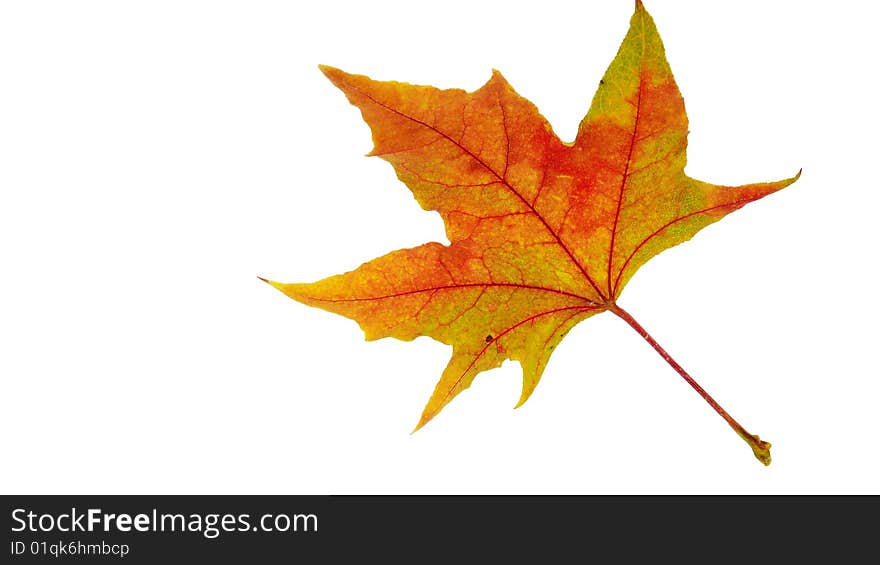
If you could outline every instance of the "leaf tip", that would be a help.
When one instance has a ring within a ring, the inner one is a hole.
[[[283,284],[275,281],[270,280],[260,276],[257,276],[258,279],[271,286],[283,292],[282,288]]]
[[[347,74],[343,71],[335,67],[319,64],[318,69],[332,82],[338,86],[339,81]]]
[[[410,433],[410,435],[414,434],[420,430],[431,418],[427,417],[423,414],[419,421]]]
[[[537,381],[534,382],[530,385],[524,381],[523,386],[520,397],[514,407],[515,410],[523,406],[530,397],[535,388]]]
[[[776,183],[777,187],[776,190],[778,190],[788,186],[796,182],[801,176],[803,169],[801,168],[794,176],[783,180]]]
[[[410,434],[417,432],[435,417],[443,407],[443,404],[437,407],[433,398],[432,398],[425,407],[418,422]]]
[[[502,89],[509,86],[509,84],[500,71],[496,68],[492,68],[491,76],[489,80],[486,84],[489,86],[501,87]]]

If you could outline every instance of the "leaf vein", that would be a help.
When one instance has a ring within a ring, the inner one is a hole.
[[[481,158],[451,136],[432,124],[427,123],[379,101],[369,94],[349,83],[348,88],[357,92],[378,106],[386,110],[429,129],[446,139],[472,158],[479,164],[492,174],[525,205],[531,210],[555,239],[581,273],[604,302],[606,297],[581,263],[548,223],[546,219],[525,199],[523,195],[510,184]]]

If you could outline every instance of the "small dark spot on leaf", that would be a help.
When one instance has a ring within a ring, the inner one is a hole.
[[[605,83],[604,80],[600,80],[599,84],[602,85],[606,84]]]
[[[486,343],[490,343],[493,339],[493,336],[491,335],[487,335],[485,339]]]

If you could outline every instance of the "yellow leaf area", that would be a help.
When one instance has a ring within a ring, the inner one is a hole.
[[[683,174],[688,125],[683,100],[673,78],[655,24],[639,2],[627,35],[605,74],[573,144],[562,143],[533,104],[516,93],[498,71],[476,92],[380,81],[328,67],[320,68],[359,110],[373,131],[374,154],[389,162],[423,208],[441,213],[451,245],[432,243],[390,253],[349,272],[309,284],[270,283],[295,300],[357,320],[369,340],[387,337],[409,340],[424,334],[453,347],[452,357],[425,408],[416,429],[428,422],[479,374],[510,359],[519,361],[523,369],[522,405],[535,388],[554,348],[575,324],[604,310],[615,310],[617,297],[634,272],[655,254],[691,238],[699,230],[745,204],[780,189],[797,179],[733,187],[719,186],[692,179]]]

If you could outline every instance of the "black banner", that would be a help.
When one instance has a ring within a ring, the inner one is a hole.
[[[244,563],[336,562],[341,559],[419,562],[443,556],[466,563],[478,558],[538,559],[542,562],[577,562],[610,555],[618,562],[692,555],[713,561],[705,548],[724,556],[754,559],[781,550],[787,558],[802,553],[815,557],[825,554],[839,562],[847,555],[877,557],[874,543],[880,499],[874,497],[789,497],[465,496],[3,496],[6,563],[169,563],[216,560]]]

